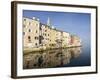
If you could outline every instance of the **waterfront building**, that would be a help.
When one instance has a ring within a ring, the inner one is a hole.
[[[57,45],[56,40],[56,30],[53,28],[51,28],[50,31],[50,47],[52,48],[56,48],[56,43]]]
[[[70,33],[64,32],[62,32],[62,47],[68,47],[70,43],[70,38],[71,40],[70,36]]]
[[[62,47],[62,32],[60,30],[56,30],[56,47],[58,48]]]
[[[41,41],[41,45],[47,47],[49,47],[50,41],[49,42],[50,38],[50,30],[49,26],[41,23],[41,24],[40,28],[41,26],[40,34],[41,32],[40,36],[44,37],[43,38]]]
[[[39,29],[40,23],[38,18],[37,20],[34,16],[33,19],[27,18],[23,18],[23,35],[24,47],[26,47],[27,49],[27,47],[31,48],[32,47],[39,47]]]
[[[81,40],[78,36],[74,35],[71,35],[71,38],[70,45],[75,46],[81,46]]]
[[[39,19],[35,17],[31,18],[33,19],[24,17],[23,20],[23,44],[24,48],[34,49],[36,48],[40,49],[38,48],[42,49],[40,48],[46,49],[55,48],[59,48],[63,47],[64,48],[72,46],[79,46],[81,45],[81,41],[79,37],[75,35],[71,35],[70,33],[63,31],[57,29],[55,25],[55,27],[51,25],[50,17],[49,19],[48,17],[47,24],[45,24],[41,23]]]

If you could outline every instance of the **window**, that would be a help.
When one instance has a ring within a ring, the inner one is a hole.
[[[34,38],[37,40],[40,38],[36,37]]]
[[[26,21],[26,19],[23,20]]]
[[[28,39],[30,39],[30,36],[28,36]]]
[[[36,40],[36,37],[35,38]]]
[[[31,29],[29,29],[29,32],[31,32]]]
[[[37,46],[37,43],[34,44]]]
[[[37,29],[36,32],[37,34]]]
[[[35,25],[38,26],[38,24]]]
[[[39,29],[42,30],[42,29],[41,25]]]
[[[23,35],[25,35],[25,32],[23,32]]]
[[[44,31],[47,32],[47,30]]]
[[[31,42],[31,38],[32,37],[28,36],[28,41]]]

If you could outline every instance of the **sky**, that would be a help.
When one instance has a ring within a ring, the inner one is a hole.
[[[72,34],[76,35],[80,37],[82,41],[82,44],[89,45],[90,45],[91,40],[90,42],[91,30],[91,21],[90,23],[91,18],[91,14],[87,13],[80,13],[76,12],[78,13],[72,12],[59,12],[45,11],[39,11],[27,10],[23,10],[23,17],[26,17],[31,18],[35,17],[39,18],[41,23],[47,24],[48,17],[50,18],[51,24],[51,25],[60,30],[68,32],[71,34]]]

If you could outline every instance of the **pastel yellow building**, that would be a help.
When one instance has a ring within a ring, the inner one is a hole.
[[[71,38],[70,37],[70,33],[64,32],[62,32],[62,47],[68,47],[70,43]]]
[[[56,46],[57,48],[61,48],[62,46],[62,36],[63,36],[61,31],[60,30],[56,30]]]
[[[32,50],[36,49],[40,50],[41,48],[44,49],[58,48],[62,48],[62,47],[64,48],[72,46],[79,46],[81,45],[81,41],[79,37],[74,35],[71,35],[70,33],[56,29],[57,28],[52,26],[49,18],[48,17],[47,24],[45,24],[41,23],[39,19],[35,17],[31,18],[33,19],[24,17],[23,20],[23,43],[24,49],[27,48]]]
[[[55,48],[57,43],[56,42],[56,30],[53,28],[51,28],[50,33],[50,46],[51,48]]]
[[[49,47],[50,41],[50,29],[48,25],[42,24],[41,23],[41,27],[40,25],[41,29],[40,32],[42,37],[44,38],[41,40],[41,45],[47,47]]]
[[[39,28],[40,24],[39,20],[34,18],[32,19],[27,18],[23,18],[23,35],[24,39],[23,37],[24,45],[24,47],[27,47],[25,48],[30,47],[28,48],[34,47],[32,48],[36,47],[39,47]]]

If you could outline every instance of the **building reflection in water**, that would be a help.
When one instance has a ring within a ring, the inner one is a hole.
[[[62,67],[64,65],[69,64],[71,59],[79,57],[81,53],[81,47],[76,47],[72,48],[62,49],[51,50],[40,52],[35,52],[29,53],[26,55],[24,55],[23,62],[23,68],[26,69],[42,68],[47,68]]]

